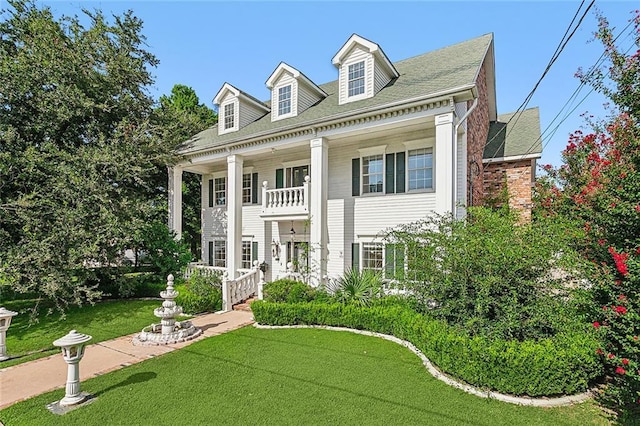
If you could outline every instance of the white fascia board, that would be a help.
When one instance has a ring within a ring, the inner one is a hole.
[[[225,82],[214,98],[213,101],[214,105],[218,105],[219,106],[221,101],[226,94],[227,92],[231,92],[235,97],[238,97],[240,93],[239,89],[236,88],[230,84]]]
[[[537,159],[541,158],[541,153],[531,153],[533,154],[520,155],[504,157],[494,158],[483,159],[483,164],[487,164],[501,162],[509,162],[530,159]]]

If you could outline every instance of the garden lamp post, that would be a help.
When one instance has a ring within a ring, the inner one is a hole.
[[[9,327],[11,323],[12,317],[19,313],[8,310],[3,307],[0,307],[0,361],[3,361],[9,358],[6,354],[6,332]]]
[[[75,330],[71,330],[67,335],[53,342],[55,346],[61,347],[64,360],[68,364],[68,368],[65,397],[58,403],[62,406],[68,406],[80,403],[86,398],[86,395],[81,394],[80,390],[79,369],[79,363],[84,354],[85,344],[93,338],[91,336],[79,333]]]

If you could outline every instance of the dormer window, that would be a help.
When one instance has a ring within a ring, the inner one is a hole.
[[[394,79],[400,75],[382,50],[377,44],[354,34],[349,39],[336,54],[331,61],[339,70],[338,87],[338,101],[340,105],[373,97],[384,88]]]
[[[220,135],[237,131],[254,122],[270,112],[269,106],[240,90],[227,83],[225,83],[215,96],[213,104],[219,107],[219,113],[218,134]]]
[[[285,115],[291,113],[291,85],[287,85],[278,89],[278,115]]]
[[[224,106],[224,128],[225,130],[232,129],[234,128],[235,122],[235,106],[233,103],[229,103]]]
[[[298,70],[282,62],[281,62],[271,75],[266,82],[267,87],[271,90],[271,121],[275,121],[289,118],[297,116],[328,95]]]
[[[365,63],[366,62],[362,61],[348,66],[348,97],[359,95],[365,93]]]

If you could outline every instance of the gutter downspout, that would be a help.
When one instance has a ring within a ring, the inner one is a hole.
[[[469,116],[474,110],[477,106],[478,102],[478,96],[474,100],[472,105],[454,127],[453,144],[454,157],[453,170],[453,177],[454,181],[453,190],[453,199],[454,217],[458,218],[456,213],[457,207],[457,156],[458,130],[461,125]]]

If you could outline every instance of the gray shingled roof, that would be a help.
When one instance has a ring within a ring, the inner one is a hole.
[[[538,107],[525,110],[520,113],[511,113],[499,115],[497,121],[489,123],[490,125],[487,143],[484,149],[483,158],[486,159],[519,156],[534,154],[540,154],[542,150],[539,111]]]
[[[480,37],[394,63],[394,65],[401,75],[377,93],[374,97],[341,105],[338,105],[337,80],[318,86],[329,95],[317,104],[302,112],[298,116],[272,122],[269,114],[246,126],[238,131],[219,135],[216,125],[194,136],[179,147],[178,152],[182,154],[223,146],[228,143],[251,138],[261,134],[274,133],[292,126],[305,126],[348,113],[361,111],[420,96],[439,93],[446,90],[473,84],[479,69],[485,57],[487,50],[493,39],[493,34],[487,34]]]

